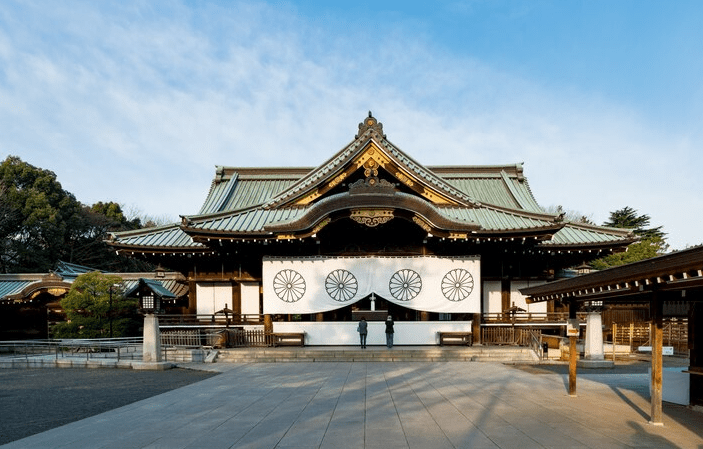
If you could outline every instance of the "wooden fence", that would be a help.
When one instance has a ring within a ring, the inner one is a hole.
[[[621,324],[613,323],[612,328],[613,338],[616,344],[627,345],[634,351],[640,346],[651,346],[651,331],[649,323],[638,322],[634,323]],[[663,326],[663,346],[672,346],[676,354],[685,354],[688,350],[688,319],[669,319],[664,321]]]
[[[481,330],[482,344],[491,345],[506,345],[531,346],[531,335],[530,330],[510,326],[512,327],[483,327]]]
[[[185,330],[180,329],[178,330],[163,330],[161,333],[161,341],[163,346],[186,347],[263,347],[274,346],[274,338],[272,334],[268,334],[262,329],[254,329],[250,330],[240,329],[220,329],[216,330],[200,329]]]

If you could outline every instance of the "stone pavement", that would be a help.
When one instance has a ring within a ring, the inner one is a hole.
[[[649,401],[646,391],[648,375],[639,373],[588,374],[580,371],[577,388],[578,397],[567,397],[565,375],[547,371],[523,369],[496,363],[448,362],[442,363],[352,362],[300,363],[209,364],[190,367],[217,369],[221,374],[181,388],[8,444],[6,448],[380,448],[643,448],[703,448],[703,414],[685,407],[664,403],[664,426],[648,425]]]
[[[214,376],[216,373],[186,369],[172,369],[165,371],[152,371],[124,369],[94,369],[82,368],[60,369],[16,369],[0,369],[0,445],[129,404]]]

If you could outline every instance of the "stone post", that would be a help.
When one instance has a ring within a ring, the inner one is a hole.
[[[603,337],[601,312],[589,312],[587,316],[586,336],[584,346],[584,358],[588,360],[604,360]]]
[[[158,319],[155,314],[146,314],[144,320],[143,351],[143,362],[161,362],[162,360],[161,340]]]

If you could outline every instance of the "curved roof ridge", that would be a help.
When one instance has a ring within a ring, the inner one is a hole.
[[[471,205],[480,206],[481,202],[477,200],[470,195],[457,189],[448,182],[436,174],[429,168],[418,162],[387,139],[383,138],[382,142],[383,147],[390,151],[395,158],[405,166],[412,169],[416,174],[430,183],[453,196]]]
[[[282,202],[294,196],[305,188],[311,185],[328,173],[335,167],[340,166],[342,162],[350,158],[354,153],[359,152],[364,148],[361,142],[361,136],[348,144],[325,162],[313,169],[306,175],[287,189],[262,204],[263,206],[267,208]]]

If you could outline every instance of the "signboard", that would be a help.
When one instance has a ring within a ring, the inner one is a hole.
[[[662,355],[668,355],[673,356],[674,354],[674,350],[673,346],[662,346]],[[639,352],[652,352],[652,347],[650,346],[639,346],[638,349]]]

